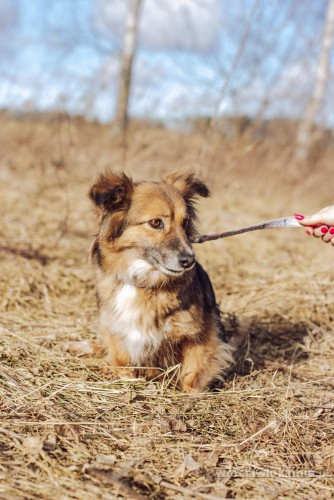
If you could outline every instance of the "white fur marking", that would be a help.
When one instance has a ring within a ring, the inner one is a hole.
[[[108,304],[101,311],[101,326],[110,330],[122,338],[124,347],[130,356],[132,364],[139,364],[148,352],[153,352],[159,348],[163,336],[154,328],[145,321],[145,312],[140,309],[136,302],[138,292],[135,286],[127,284],[121,286],[113,300],[112,304]]]
[[[136,259],[131,264],[128,269],[128,275],[130,279],[130,282],[137,284],[140,286],[141,282],[145,282],[149,281],[150,284],[153,285],[159,280],[160,276],[160,272],[151,265],[150,263],[143,259]]]
[[[149,271],[153,269],[152,265],[143,259],[137,259],[133,261],[133,262],[129,267],[128,269],[129,275],[132,279],[134,278],[138,278],[145,277]]]

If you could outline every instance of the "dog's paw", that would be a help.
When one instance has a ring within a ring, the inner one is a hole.
[[[181,379],[181,387],[182,391],[187,393],[190,394],[196,394],[201,393],[205,391],[207,385],[204,381],[200,379],[199,374],[196,372],[189,372],[185,374],[184,374],[182,378]]]
[[[69,341],[65,342],[62,346],[62,351],[67,352],[74,356],[80,357],[87,356],[100,356],[103,354],[103,350],[101,347],[94,344],[87,340],[82,341]]]
[[[239,321],[238,320],[237,326],[235,330],[228,343],[234,350],[236,350],[245,342],[248,337],[250,333],[252,328],[253,320],[252,318],[246,318]]]

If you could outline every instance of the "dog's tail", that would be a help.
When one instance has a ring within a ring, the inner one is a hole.
[[[233,314],[224,315],[217,307],[217,317],[218,325],[220,332],[220,337],[221,339],[235,350],[239,348],[241,344],[243,344],[249,333],[251,327],[252,321],[251,319],[244,319],[241,321]]]

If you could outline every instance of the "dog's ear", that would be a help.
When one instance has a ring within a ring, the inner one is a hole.
[[[208,187],[199,179],[192,173],[187,173],[177,172],[167,175],[163,180],[167,183],[173,185],[182,195],[185,199],[187,203],[191,203],[196,196],[206,197],[211,196]]]
[[[132,180],[124,174],[115,174],[110,171],[106,171],[99,176],[94,184],[90,189],[89,196],[97,208],[97,212],[101,217],[99,236],[102,239],[113,239],[121,235],[124,230],[126,222],[126,216],[131,203],[131,199],[134,186]]]
[[[89,196],[95,205],[101,210],[105,210],[108,212],[112,212],[120,210],[125,210],[129,207],[133,190],[133,181],[123,173],[119,175],[115,174],[110,171],[106,171],[99,176],[94,184],[90,189]]]
[[[178,172],[167,175],[163,180],[164,182],[172,186],[178,190],[185,200],[187,207],[188,214],[190,218],[189,225],[187,231],[188,237],[193,237],[197,232],[195,224],[197,218],[196,209],[196,196],[206,197],[211,196],[208,187],[192,173],[186,173]]]

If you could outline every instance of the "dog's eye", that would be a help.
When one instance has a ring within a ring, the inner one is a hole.
[[[164,227],[163,224],[162,220],[160,219],[151,219],[153,220],[149,221],[150,226],[156,229],[162,229]]]
[[[189,219],[185,219],[182,224],[183,229],[186,231],[189,225]]]

